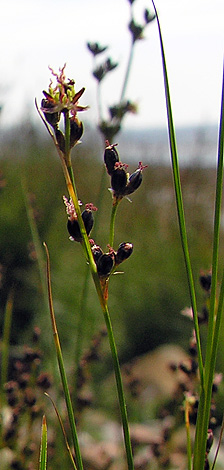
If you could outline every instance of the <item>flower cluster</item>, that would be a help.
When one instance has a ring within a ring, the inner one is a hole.
[[[76,94],[74,86],[74,80],[66,79],[65,72],[65,65],[59,70],[59,74],[55,73],[50,67],[52,74],[56,79],[56,84],[54,87],[51,79],[48,91],[43,91],[44,97],[41,103],[41,109],[48,124],[53,128],[58,145],[61,151],[65,154],[65,137],[59,128],[60,119],[62,114],[69,116],[70,130],[70,150],[79,140],[83,133],[83,125],[77,118],[77,112],[83,111],[87,109],[87,107],[79,106],[78,101],[86,89],[80,89]]]
[[[68,217],[67,225],[68,231],[70,235],[70,239],[73,241],[82,242],[82,237],[79,224],[78,219],[73,202],[70,198],[69,201],[64,195],[63,198],[66,208],[66,210]],[[93,227],[94,221],[92,212],[97,210],[97,208],[91,203],[89,203],[85,205],[85,209],[82,213],[82,217],[83,221],[87,234],[88,235],[89,235]],[[81,202],[80,205],[82,204]]]
[[[155,14],[151,13],[148,9],[145,9],[144,12],[144,24],[141,24],[141,25],[137,23],[136,22],[132,16],[132,18],[128,26],[131,34],[133,43],[138,40],[140,40],[144,38],[143,34],[146,26],[150,23],[155,19]]]
[[[120,244],[117,251],[109,247],[109,253],[104,253],[100,246],[95,244],[93,240],[91,241],[92,245],[91,248],[96,265],[98,274],[101,279],[105,279],[109,277],[109,275],[113,272],[115,268],[128,258],[132,253],[133,249],[133,245],[130,243],[124,242]]]
[[[108,141],[106,143],[107,145],[105,149],[104,156],[104,160],[108,173],[111,177],[111,187],[114,200],[115,203],[122,198],[131,194],[141,185],[142,179],[142,170],[148,166],[142,165],[142,162],[139,162],[139,165],[135,172],[130,175],[127,171],[128,165],[124,164],[120,161],[118,153],[116,149],[116,144],[110,145]]]
[[[108,72],[110,72],[115,69],[118,65],[119,64],[114,62],[109,58],[107,58],[103,63],[96,68],[95,68],[93,72],[93,76],[97,79],[98,82],[101,82]],[[105,48],[104,49],[105,51]]]

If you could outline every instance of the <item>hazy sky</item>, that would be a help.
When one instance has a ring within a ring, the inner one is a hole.
[[[119,98],[130,45],[130,36],[126,27],[130,19],[129,0],[1,0],[0,37],[0,102],[4,104],[1,119],[2,125],[20,120],[25,111],[35,116],[34,98],[41,100],[41,92],[48,87],[50,75],[48,64],[56,70],[66,62],[68,78],[75,78],[77,89],[86,86],[86,91],[79,104],[90,105],[90,110],[81,116],[84,121],[97,122],[96,93],[96,82],[91,75],[92,57],[86,47],[86,41],[96,41],[109,46],[108,53],[113,60],[119,62],[119,68],[109,74],[102,85],[103,100],[106,105],[113,105]],[[219,119],[223,60],[224,30],[224,0],[157,0],[156,3],[163,33],[175,120],[176,125],[207,124],[217,123]],[[161,61],[157,27],[155,22],[147,27],[144,40],[137,42],[134,57],[133,67],[126,97],[139,103],[139,115],[127,117],[126,127],[148,127],[163,126],[166,121],[166,115]],[[151,2],[147,0],[135,0],[135,17],[138,22],[142,21],[144,8],[152,9]]]

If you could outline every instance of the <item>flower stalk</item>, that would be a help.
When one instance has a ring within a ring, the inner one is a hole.
[[[78,128],[78,138],[83,129],[81,123],[77,120],[75,112],[69,100],[65,99],[67,85],[65,81],[64,68],[63,68],[60,75],[54,74],[57,78],[59,91],[59,101],[60,103],[60,95],[66,104],[65,108],[56,100],[58,94],[50,97],[45,91],[46,98],[42,104],[42,108],[45,118],[41,115],[43,121],[53,140],[60,158],[67,188],[71,200],[66,202],[67,206],[73,207],[72,219],[75,230],[78,234],[77,241],[80,241],[85,256],[89,265],[92,277],[103,313],[107,329],[109,341],[114,368],[119,402],[124,438],[128,467],[129,470],[134,470],[133,458],[126,407],[119,363],[107,302],[108,298],[108,287],[109,273],[104,274],[105,264],[101,264],[101,273],[95,262],[82,213],[80,208],[73,171],[71,163],[71,123],[73,119]],[[60,372],[64,391],[74,446],[76,454],[77,466],[78,470],[83,470],[82,460],[78,440],[74,417],[62,355],[54,314],[50,281],[49,254],[45,243],[47,258],[47,262],[49,302],[55,344]],[[64,114],[64,125],[65,129],[64,134],[58,130],[58,116],[51,116],[57,112]],[[112,253],[103,255],[103,261],[113,260],[116,254]],[[119,252],[121,258],[120,262],[127,258],[132,250],[126,253],[122,246],[121,250],[123,258]],[[111,241],[114,236],[114,227],[115,209],[114,214],[111,233]],[[85,109],[77,106],[77,99],[75,105],[79,111]],[[69,113],[69,109],[73,109],[73,116],[71,117]],[[77,96],[71,88],[71,96]],[[76,219],[78,223],[78,227],[76,229]],[[50,108],[50,117],[47,115]]]

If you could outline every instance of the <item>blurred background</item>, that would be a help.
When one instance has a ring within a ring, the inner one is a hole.
[[[87,47],[87,42],[95,42],[108,47],[106,54],[117,66],[100,84],[102,115],[109,121],[108,107],[119,103],[132,38],[128,27],[132,14],[137,25],[144,24],[144,9],[154,12],[150,2],[142,0],[115,0],[111,1],[91,0],[2,1],[0,24],[0,66],[1,70],[0,87],[0,256],[1,278],[0,303],[2,327],[6,301],[11,290],[15,291],[11,343],[17,345],[28,341],[31,329],[36,324],[41,327],[43,345],[51,352],[52,342],[41,271],[33,244],[35,235],[40,245],[45,241],[50,251],[54,302],[60,334],[69,362],[73,361],[79,309],[86,270],[84,258],[78,244],[70,242],[66,228],[66,216],[62,198],[66,191],[60,164],[54,148],[35,108],[34,99],[40,104],[43,90],[47,90],[51,75],[48,65],[56,71],[67,62],[66,75],[75,79],[77,90],[84,86],[86,90],[79,104],[89,105],[89,110],[78,117],[83,120],[85,130],[81,143],[73,151],[73,160],[79,195],[83,203],[90,202],[97,203],[104,169],[103,161],[104,143],[98,128],[100,118],[98,100],[99,83],[92,73],[99,57],[93,57]],[[124,264],[124,274],[111,278],[109,302],[120,356],[122,362],[149,351],[164,343],[176,343],[185,347],[188,343],[192,324],[179,312],[190,303],[177,222],[170,164],[161,60],[156,21],[144,26],[143,39],[136,41],[131,71],[125,98],[137,104],[138,113],[125,115],[120,131],[115,138],[122,161],[129,164],[130,171],[135,171],[140,160],[149,167],[143,173],[143,183],[132,198],[132,204],[125,199],[119,208],[116,222],[115,249],[123,240],[134,244],[133,256]],[[204,295],[198,282],[200,270],[209,271],[211,263],[212,229],[218,128],[221,97],[224,5],[221,0],[206,1],[196,0],[158,0],[157,6],[164,38],[179,153],[190,250],[200,309],[204,301]],[[100,210],[97,214],[97,231],[91,235],[106,250],[108,240],[111,203],[108,175],[104,174],[104,184],[100,199]],[[88,345],[91,335],[101,327],[103,320],[93,287],[90,281],[85,316],[83,320],[83,349]]]

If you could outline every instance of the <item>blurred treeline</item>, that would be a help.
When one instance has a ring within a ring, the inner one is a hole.
[[[1,137],[0,168],[0,236],[1,294],[0,316],[2,329],[6,302],[10,292],[14,291],[14,301],[11,340],[12,345],[24,344],[30,336],[31,327],[38,325],[42,330],[42,342],[49,352],[53,349],[49,315],[40,274],[41,267],[37,260],[31,230],[31,224],[38,231],[43,260],[45,256],[41,242],[46,241],[50,253],[53,296],[60,337],[69,362],[73,360],[76,341],[80,306],[87,267],[81,248],[77,242],[70,242],[66,227],[67,218],[62,198],[67,195],[60,162],[49,136],[35,127],[28,121],[21,125],[8,131]],[[132,203],[124,199],[118,210],[115,235],[115,250],[122,241],[132,242],[134,246],[133,255],[121,266],[125,273],[113,276],[110,282],[109,295],[109,305],[120,357],[124,361],[150,350],[163,343],[175,343],[187,346],[192,327],[190,320],[179,314],[190,302],[177,221],[171,171],[167,166],[151,165],[149,160],[148,167],[143,174],[143,183],[133,196]],[[202,308],[204,297],[198,281],[200,270],[208,271],[211,266],[215,170],[197,167],[183,168],[181,175],[191,258],[199,302],[197,307]],[[73,162],[79,197],[83,203],[92,202],[99,207],[96,217],[96,227],[90,235],[106,252],[107,248],[112,200],[109,190],[109,178],[105,171],[103,163],[103,146],[99,134],[87,128],[80,144],[73,151]],[[83,348],[87,346],[90,339],[103,323],[103,318],[90,277],[85,314],[81,320]],[[130,171],[134,171],[138,164],[136,159],[136,165],[130,162]],[[120,155],[122,161],[129,164],[127,155]],[[102,181],[104,190],[99,192]]]

